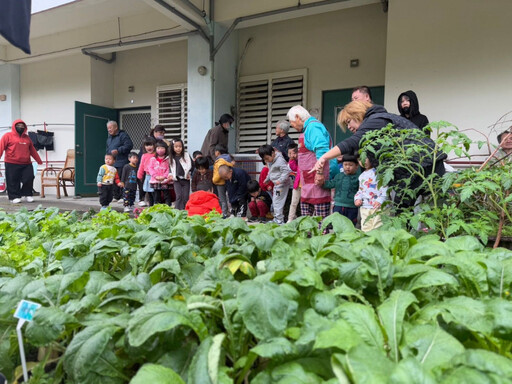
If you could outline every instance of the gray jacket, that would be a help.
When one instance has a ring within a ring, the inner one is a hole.
[[[283,156],[279,151],[275,151],[275,157],[272,163],[267,164],[269,168],[269,172],[266,178],[265,182],[271,181],[274,182],[279,181],[281,185],[286,185],[290,184],[290,174],[291,170],[288,165]]]

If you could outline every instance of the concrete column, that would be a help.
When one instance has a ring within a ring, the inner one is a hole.
[[[208,43],[198,35],[190,36],[188,40],[187,81],[188,85],[188,152],[191,153],[196,150],[200,150],[204,139],[209,129],[213,127],[212,113],[213,109],[212,77],[212,68]],[[198,72],[198,68],[202,66],[206,67],[206,74],[202,75]]]
[[[0,96],[5,95],[5,101],[0,101],[0,127],[11,127],[13,121],[17,119],[21,118],[20,103],[20,66],[15,64],[4,64],[0,66]]]
[[[214,65],[213,94],[214,93],[213,105],[214,117],[216,122],[222,114],[228,113],[235,117],[236,109],[238,49],[238,31],[235,30],[225,42],[215,56]],[[229,132],[229,149],[230,153],[235,153],[236,149],[236,124],[233,124],[233,128]],[[215,22],[214,29],[214,40],[216,45],[228,28]]]

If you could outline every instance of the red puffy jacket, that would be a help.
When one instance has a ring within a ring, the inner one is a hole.
[[[27,133],[27,125],[21,120],[15,120],[12,125],[12,131],[4,134],[0,141],[0,159],[5,151],[5,157],[4,161],[7,163],[27,165],[32,163],[31,157],[39,164],[43,163]],[[25,126],[25,130],[21,135],[15,130],[15,125],[22,122]]]
[[[188,216],[208,214],[215,209],[218,213],[222,213],[218,197],[213,193],[205,191],[197,191],[191,194],[185,208],[188,212]]]

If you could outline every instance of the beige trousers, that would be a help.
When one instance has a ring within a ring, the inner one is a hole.
[[[380,210],[380,208],[376,209],[374,208],[366,208],[360,207],[361,223],[361,230],[364,232],[368,232],[381,226],[382,225],[381,214],[371,216]]]
[[[288,221],[289,222],[293,221],[296,217],[296,214],[297,208],[300,202],[301,193],[301,189],[300,187],[292,190],[292,197],[290,206],[289,210]]]

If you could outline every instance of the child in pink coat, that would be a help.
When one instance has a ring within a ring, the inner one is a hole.
[[[171,200],[170,191],[173,182],[172,177],[170,174],[170,162],[168,154],[168,146],[164,141],[158,140],[155,146],[155,155],[149,159],[149,162],[147,168],[150,175],[150,185],[154,190],[153,195],[154,203],[157,204],[164,203],[170,205]]]

